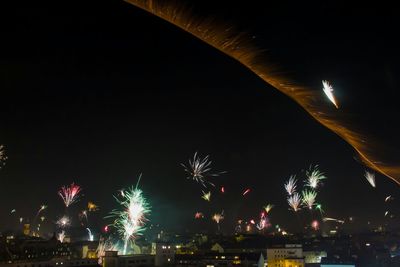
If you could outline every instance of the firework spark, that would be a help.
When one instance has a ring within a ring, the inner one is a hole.
[[[58,232],[57,238],[62,244],[64,240],[66,235],[65,231],[64,230],[62,231],[59,233]]]
[[[87,207],[88,211],[91,212],[99,210],[99,208],[96,204],[92,202],[88,202]]]
[[[320,211],[321,216],[324,212],[323,208],[322,210],[322,205],[320,204],[316,204],[316,210]]]
[[[83,210],[79,213],[79,217],[81,221],[84,219],[85,219],[87,223],[88,221],[88,214],[87,210]]]
[[[45,219],[45,216],[41,216],[40,219],[42,223]]]
[[[385,218],[389,213],[389,211],[386,211],[384,215]]]
[[[301,206],[301,199],[300,195],[296,192],[293,193],[293,194],[288,197],[287,201],[291,209],[296,212],[301,209],[300,204]]]
[[[198,156],[196,151],[193,157],[193,160],[189,159],[189,163],[188,165],[182,164],[180,165],[184,167],[185,172],[188,174],[187,179],[191,179],[199,183],[204,187],[208,184],[214,186],[215,186],[213,183],[207,180],[208,177],[215,177],[220,175],[221,174],[225,173],[226,172],[213,173],[211,167],[212,161],[209,160],[209,155],[202,159]]]
[[[71,225],[71,221],[69,217],[68,216],[64,216],[60,218],[59,218],[56,223],[56,225],[60,228],[65,228]]]
[[[375,188],[376,187],[375,180],[375,174],[371,172],[367,171],[366,170],[364,176],[370,184],[371,186]]]
[[[222,185],[221,189],[221,193],[225,193],[225,189]]]
[[[249,188],[245,190],[242,194],[244,196],[250,192],[252,190]]]
[[[59,195],[62,199],[66,207],[68,207],[77,201],[78,199],[79,194],[81,190],[81,187],[73,183],[69,186],[64,186],[60,189],[58,193]]]
[[[337,219],[328,217],[325,217],[321,219],[325,222],[330,221],[332,221],[337,222],[343,224],[344,224],[344,220]]]
[[[385,199],[385,203],[386,202],[390,201],[394,199],[390,194],[389,197],[388,195]]]
[[[220,222],[221,221],[225,218],[224,217],[223,212],[221,213],[216,213],[212,216],[212,220],[216,222],[218,225]]]
[[[88,228],[85,229],[88,231],[88,241],[93,241],[94,239],[94,237],[90,229]]]
[[[339,107],[335,98],[333,94],[333,88],[329,82],[325,80],[322,81],[323,87],[323,91],[328,98],[335,106],[338,110]]]
[[[203,199],[210,202],[211,196],[211,191],[210,191],[207,193],[206,194],[203,190],[202,193],[203,193],[202,197]]]
[[[313,220],[315,221],[312,221],[311,226],[314,231],[317,231],[319,228],[319,222],[317,220]]]
[[[263,52],[264,49],[256,46],[253,42],[252,36],[244,32],[236,31],[232,25],[227,25],[224,23],[219,24],[216,19],[204,18],[199,17],[192,13],[188,7],[179,5],[174,1],[148,0],[124,0],[127,2],[152,14],[178,27],[202,41],[218,50],[242,64],[261,79],[294,100],[298,104],[312,117],[322,125],[335,133],[353,147],[364,164],[370,168],[375,170],[385,175],[400,185],[400,166],[396,164],[388,164],[374,152],[381,148],[368,140],[368,136],[354,130],[354,123],[348,121],[348,117],[346,113],[332,112],[331,108],[325,104],[325,98],[319,91],[300,84],[282,75],[285,71],[274,66],[280,65],[267,58]]]
[[[303,191],[302,192],[302,203],[310,209],[312,209],[315,203],[316,198],[317,194],[315,191],[309,190],[311,191],[305,190]]]
[[[12,209],[10,212],[10,214],[16,213],[16,209]]]
[[[138,186],[140,180],[140,176],[138,182],[136,186],[124,191],[124,197],[121,199],[115,197],[118,203],[122,206],[122,210],[113,210],[109,216],[116,217],[114,224],[119,234],[123,237],[124,241],[124,245],[123,254],[126,254],[127,247],[129,240],[135,239],[137,236],[141,235],[145,229],[145,224],[147,220],[146,216],[150,213],[150,206],[146,199],[144,198],[142,190],[139,189]]]
[[[319,185],[321,180],[328,178],[324,175],[324,173],[319,170],[318,165],[313,166],[310,166],[309,170],[306,171],[307,180],[305,181],[305,185],[311,188],[316,189]]]
[[[23,221],[23,217],[20,217],[19,220],[20,223],[24,222]]]
[[[266,212],[268,214],[274,206],[273,204],[266,204],[268,205],[264,206],[264,209]]]
[[[296,191],[296,177],[295,175],[291,175],[289,179],[284,185],[284,187],[289,196],[293,195]]]
[[[194,217],[196,218],[194,219],[200,219],[204,218],[204,216],[202,212],[196,212]]]

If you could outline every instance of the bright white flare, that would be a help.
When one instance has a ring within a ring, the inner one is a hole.
[[[339,107],[333,94],[333,88],[329,82],[325,80],[322,81],[323,87],[323,91],[331,102],[332,102],[338,110]]]
[[[319,185],[321,180],[325,179],[327,178],[324,173],[319,170],[318,165],[313,166],[310,166],[309,170],[306,171],[306,174],[307,178],[305,182],[305,185],[311,188],[316,189]]]
[[[289,179],[284,185],[284,187],[286,191],[289,195],[289,196],[293,195],[296,191],[296,177],[295,175],[291,175]]]
[[[305,190],[303,191],[302,192],[302,203],[310,209],[312,209],[315,203],[316,198],[317,194],[315,191],[309,190],[311,191]]]
[[[368,171],[365,171],[364,177],[365,177],[370,184],[371,186],[375,188],[376,187],[375,180],[375,174]]]
[[[218,225],[220,222],[221,221],[225,218],[224,217],[223,212],[221,213],[215,213],[212,218],[213,222],[214,220]]]
[[[88,241],[93,241],[94,239],[94,237],[90,229],[88,228],[85,229],[88,231]]]
[[[292,210],[296,212],[301,209],[300,205],[301,203],[301,199],[300,195],[296,192],[293,193],[293,194],[288,197],[287,201]]]

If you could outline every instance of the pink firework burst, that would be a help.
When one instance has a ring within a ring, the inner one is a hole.
[[[79,185],[75,185],[73,182],[70,186],[63,186],[58,192],[59,195],[62,199],[66,207],[68,207],[74,203],[78,200],[78,196],[82,189]]]

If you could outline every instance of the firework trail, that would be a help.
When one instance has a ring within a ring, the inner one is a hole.
[[[305,190],[303,191],[302,192],[302,203],[306,206],[311,210],[313,207],[314,206],[317,194],[315,191],[309,190],[311,191]]]
[[[325,80],[322,81],[323,87],[323,91],[328,98],[335,106],[338,110],[339,107],[335,98],[333,94],[333,88],[329,82]]]
[[[324,212],[324,210],[322,209],[322,205],[320,204],[316,204],[316,210],[318,210],[319,211],[322,216]]]
[[[260,219],[259,223],[256,224],[256,228],[260,231],[264,230],[265,229],[270,226],[268,219],[266,215],[267,214],[263,212],[262,211],[260,215]]]
[[[90,229],[88,228],[85,229],[88,231],[88,241],[93,241],[94,237]]]
[[[390,201],[394,199],[390,194],[389,197],[388,195],[385,199],[385,203],[386,202]]]
[[[371,186],[375,188],[376,187],[375,180],[375,174],[371,172],[365,171],[364,177],[365,177],[370,184]]]
[[[0,145],[0,169],[4,166],[6,161],[8,158],[5,153],[5,150],[3,145]]]
[[[225,193],[225,189],[222,185],[221,189],[221,193]]]
[[[10,212],[10,214],[16,213],[16,209],[12,209]]]
[[[194,217],[196,218],[194,219],[200,219],[204,218],[204,216],[202,212],[196,212]]]
[[[295,175],[291,175],[289,179],[284,185],[284,187],[289,196],[293,195],[296,191],[296,177]]]
[[[67,208],[78,200],[78,197],[81,190],[81,187],[73,183],[68,187],[69,186],[64,186],[60,189],[58,193],[59,195],[62,199],[64,203]]]
[[[333,218],[328,217],[324,217],[322,220],[324,221],[322,222],[332,221],[337,222],[343,224],[344,224],[344,220],[341,220]]]
[[[301,209],[301,199],[300,195],[296,192],[294,193],[288,197],[287,201],[291,209],[296,212]]]
[[[247,188],[249,189],[247,189],[241,194],[244,196],[248,194],[251,190],[252,189]]]
[[[150,206],[146,199],[143,196],[143,192],[138,187],[140,180],[141,176],[140,175],[136,186],[124,191],[123,198],[121,199],[115,197],[118,203],[122,206],[122,210],[113,210],[110,215],[112,217],[116,217],[113,225],[115,226],[119,234],[123,237],[124,241],[124,245],[123,254],[126,254],[127,246],[129,241],[142,234],[145,229],[145,224],[147,220],[146,216],[150,213]]]
[[[79,217],[82,222],[84,218],[85,219],[87,224],[88,222],[88,215],[87,210],[83,210],[79,213]]]
[[[318,90],[314,90],[300,84],[298,84],[283,76],[284,71],[277,69],[275,64],[265,57],[263,53],[264,49],[257,48],[253,43],[253,38],[248,34],[236,32],[232,26],[219,25],[214,19],[210,18],[203,19],[196,16],[187,7],[177,5],[177,1],[145,0],[124,0],[127,2],[152,14],[180,28],[225,54],[241,63],[256,75],[263,80],[297,102],[307,113],[321,124],[339,136],[355,149],[359,157],[366,166],[379,172],[390,178],[400,185],[400,166],[393,164],[387,164],[374,153],[379,147],[368,141],[368,137],[354,130],[352,122],[346,123],[346,114],[342,112],[333,112],[330,106],[326,106],[326,101],[324,95]]]
[[[386,211],[384,215],[385,218],[389,213],[389,211]]]
[[[212,220],[216,222],[217,223],[218,231],[220,231],[220,223],[224,218],[224,211],[220,212],[222,213],[216,213],[212,216]]]
[[[264,208],[265,212],[268,214],[274,206],[273,204],[267,204]]]
[[[327,178],[324,173],[319,170],[318,165],[314,166],[310,166],[309,170],[307,171],[306,172],[307,180],[305,181],[305,185],[313,189],[316,189],[319,185],[321,180],[323,180]]]
[[[62,244],[66,235],[64,230],[62,231],[59,233],[58,232],[57,238]]]
[[[209,160],[209,155],[202,159],[198,156],[196,151],[193,157],[193,160],[189,159],[189,163],[188,165],[182,164],[180,165],[184,167],[185,172],[188,174],[187,179],[191,179],[199,183],[204,187],[208,187],[205,185],[208,184],[214,186],[216,186],[215,185],[207,180],[207,177],[215,177],[220,175],[221,174],[226,173],[224,172],[214,173],[210,172],[212,171],[211,166],[212,161]]]
[[[99,208],[96,204],[92,202],[88,202],[87,208],[89,212],[91,212],[99,210]]]
[[[203,193],[202,197],[203,199],[210,202],[211,198],[211,192],[210,191],[207,193],[206,194],[203,190],[202,193]]]

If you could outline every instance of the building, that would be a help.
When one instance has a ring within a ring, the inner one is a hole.
[[[118,251],[106,251],[104,257],[103,255],[102,263],[102,267],[141,267],[154,266],[155,262],[155,256],[153,255],[136,255],[138,254],[130,255],[118,255]]]
[[[327,252],[325,251],[311,250],[307,250],[309,251],[303,251],[304,261],[305,259],[305,264],[317,263],[321,263],[321,259],[325,257],[327,257]]]
[[[169,243],[163,242],[154,242],[156,243],[152,243],[152,252],[151,254],[155,255],[155,266],[161,266],[170,264],[174,263],[175,259],[175,246]]]
[[[267,267],[304,267],[305,265],[304,261],[302,245],[298,244],[287,244],[283,245],[277,245],[267,249]]]

